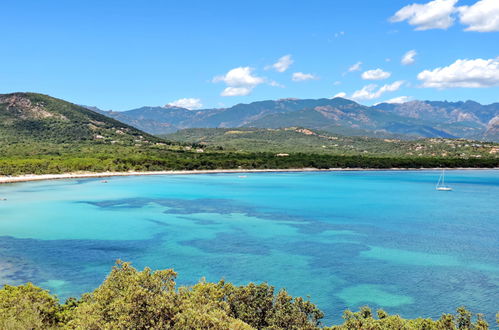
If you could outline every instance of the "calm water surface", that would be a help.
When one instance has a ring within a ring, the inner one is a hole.
[[[109,178],[107,185],[97,179],[32,182],[0,186],[0,196],[9,200],[0,202],[0,284],[19,284],[29,281],[48,289],[63,298],[92,290],[100,284],[117,258],[132,261],[137,268],[148,266],[155,269],[173,268],[179,273],[179,284],[193,284],[203,276],[212,282],[223,278],[238,284],[266,281],[277,287],[285,287],[294,295],[308,296],[326,312],[326,323],[339,320],[344,309],[355,308],[366,304],[408,317],[422,316],[436,317],[463,304],[476,312],[485,313],[491,322],[499,308],[499,171],[448,171],[447,180],[455,190],[451,192],[437,192],[434,187],[440,172],[430,171],[404,172],[382,172],[258,173],[241,177],[237,174],[155,176]]]

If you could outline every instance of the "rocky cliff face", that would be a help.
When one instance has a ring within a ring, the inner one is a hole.
[[[59,113],[51,112],[45,108],[45,104],[41,101],[37,102],[33,102],[31,99],[27,98],[25,94],[17,93],[15,94],[0,95],[0,104],[4,104],[4,115],[9,113],[15,118],[23,120],[31,120],[51,118],[63,120],[68,120],[65,116]]]
[[[499,115],[491,119],[487,125],[487,129],[485,133],[485,137],[493,141],[499,141]]]
[[[466,102],[440,102],[418,101],[412,101],[403,104],[395,105],[390,111],[404,117],[420,119],[422,120],[438,122],[442,124],[447,123],[470,122],[485,126],[489,120],[497,114],[499,114],[499,106],[495,109],[491,108],[487,115],[479,117],[478,114],[484,107],[476,103],[480,106],[472,108],[468,106],[470,101]]]

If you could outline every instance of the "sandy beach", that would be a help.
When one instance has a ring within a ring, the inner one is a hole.
[[[0,184],[47,180],[69,179],[90,178],[101,178],[121,176],[135,176],[158,175],[183,175],[206,174],[239,173],[245,173],[300,172],[357,171],[412,171],[435,170],[440,170],[443,168],[389,168],[385,169],[363,168],[333,168],[327,169],[305,168],[297,168],[293,169],[228,169],[224,170],[220,169],[212,170],[190,170],[168,171],[134,172],[136,171],[124,172],[101,172],[97,173],[91,172],[81,172],[58,174],[45,174],[37,175],[31,174],[16,176],[0,176]],[[447,170],[499,170],[499,168],[444,168]]]

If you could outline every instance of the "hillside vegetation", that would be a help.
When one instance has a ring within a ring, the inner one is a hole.
[[[383,139],[364,137],[351,137],[331,134],[326,132],[297,127],[290,127],[281,129],[232,128],[190,129],[184,129],[172,134],[164,135],[166,139],[179,142],[200,144],[214,150],[221,149],[228,151],[253,152],[297,153],[311,153],[341,155],[364,155],[392,157],[445,157],[468,158],[499,158],[499,144],[457,139],[427,139],[415,140]]]
[[[455,330],[488,329],[488,325],[482,315],[474,315],[463,307],[458,308],[456,315],[444,314],[437,320],[425,318],[407,319],[378,310],[376,318],[368,307],[363,307],[357,312],[346,311],[343,316],[344,320],[343,324],[324,327],[320,320],[325,316],[313,303],[300,297],[293,298],[283,289],[276,292],[275,288],[265,283],[236,286],[223,280],[217,283],[210,283],[203,280],[191,287],[177,287],[175,281],[178,274],[172,269],[153,271],[147,268],[140,272],[129,264],[119,261],[100,287],[78,299],[70,298],[63,304],[47,292],[31,284],[16,286],[4,286],[0,291],[0,328],[5,329],[229,329],[237,330],[262,329],[310,329],[367,329],[416,329]]]
[[[159,142],[159,139],[152,136],[130,126],[113,119],[68,102],[45,95],[32,93],[15,93],[11,94],[0,95],[0,143],[4,144],[33,143],[62,143],[95,142],[109,143],[125,145],[131,145],[135,143]]]

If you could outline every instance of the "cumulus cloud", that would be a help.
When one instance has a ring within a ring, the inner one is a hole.
[[[415,57],[417,54],[418,53],[414,50],[409,50],[409,51],[405,53],[401,60],[401,64],[406,65],[410,65],[414,63],[415,63]]]
[[[356,63],[349,67],[348,72],[360,71],[361,70],[362,62],[361,63],[360,61]]]
[[[222,91],[221,96],[242,96],[250,94],[255,87],[265,82],[264,78],[253,75],[253,69],[249,67],[239,67],[231,70],[222,76],[218,76],[214,77],[212,81],[216,83],[219,82],[223,82],[228,86]]]
[[[424,4],[419,4],[415,3],[404,7],[399,10],[395,14],[390,20],[393,22],[398,22],[407,21],[410,25],[415,26],[415,30],[442,29],[446,29],[453,25],[455,19],[454,19],[453,15],[456,11],[455,5],[458,0],[434,0]]]
[[[294,62],[291,55],[287,55],[283,56],[277,60],[277,62],[269,66],[264,67],[266,70],[273,69],[281,73],[286,71]]]
[[[425,70],[418,74],[417,78],[422,81],[422,86],[442,89],[456,87],[469,87],[474,88],[499,86],[499,57],[494,59],[470,59],[458,60],[446,67],[441,67],[431,70]]]
[[[462,6],[458,8],[460,16],[460,22],[469,26],[464,30],[469,31],[486,32],[499,31],[499,0],[481,0],[470,6]]]
[[[310,80],[314,80],[318,79],[318,77],[312,74],[305,73],[299,72],[294,72],[292,76],[292,81],[297,82],[305,81]]]
[[[389,19],[393,22],[399,22],[406,21],[411,25],[415,26],[415,30],[442,29],[446,29],[454,24],[455,16],[459,16],[460,23],[466,25],[465,31],[488,32],[499,31],[499,0],[480,0],[469,6],[456,6],[457,0],[434,0],[424,4],[414,4],[408,5],[399,10],[396,14]]]
[[[379,98],[382,95],[387,92],[393,92],[398,90],[404,83],[404,81],[396,81],[391,84],[386,84],[378,88],[378,85],[374,84],[366,85],[362,89],[355,91],[352,95],[352,99],[359,100],[370,100]]]
[[[381,80],[389,78],[391,75],[391,73],[389,72],[383,71],[383,70],[379,68],[374,70],[369,70],[362,73],[361,77],[365,80]]]
[[[196,98],[182,98],[167,104],[167,106],[171,106],[185,108],[190,110],[203,108],[203,106],[200,99]]]
[[[348,95],[344,92],[341,92],[337,93],[337,94],[332,97],[334,98],[338,98],[336,97],[343,98],[344,98]]]

